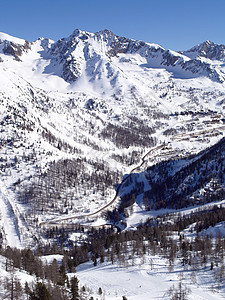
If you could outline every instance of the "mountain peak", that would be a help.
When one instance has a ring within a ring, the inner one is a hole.
[[[202,57],[207,58],[212,60],[216,60],[225,61],[225,45],[222,45],[216,44],[213,42],[209,40],[207,40],[197,45],[186,51],[180,52],[181,53],[193,59],[193,58],[197,58]]]
[[[71,35],[69,36],[75,38],[75,37],[79,37],[84,35],[88,35],[89,37],[90,33],[89,32],[80,30],[81,29],[75,29]]]
[[[203,45],[201,46],[205,45],[213,45],[211,44],[215,45],[212,41],[208,40],[205,41],[199,45]]]
[[[111,31],[107,29],[105,29],[98,31],[94,33],[91,33],[87,31],[83,31],[79,29],[75,29],[71,35],[70,34],[69,39],[78,38],[82,40],[86,40],[91,37],[96,37],[98,38],[103,37],[103,39],[111,39],[112,37],[116,37],[116,35]]]
[[[115,36],[115,35],[112,31],[107,29],[102,29],[104,30],[101,30],[95,33],[95,35],[102,35]]]
[[[202,43],[196,46],[199,47],[199,50],[204,51],[206,51],[210,48],[214,47],[218,47],[219,45],[216,44],[209,40],[207,40]]]

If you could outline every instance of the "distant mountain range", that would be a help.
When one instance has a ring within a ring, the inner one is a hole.
[[[1,60],[7,61],[9,56],[18,61],[17,68],[29,64],[34,74],[37,73],[56,75],[62,78],[67,82],[71,84],[79,80],[81,81],[86,79],[94,84],[103,85],[106,80],[111,88],[115,88],[126,76],[123,71],[124,67],[128,68],[132,66],[142,71],[149,68],[161,68],[173,73],[174,76],[180,78],[195,78],[203,76],[207,77],[214,81],[223,83],[225,79],[225,69],[224,65],[225,55],[225,46],[215,44],[209,41],[204,42],[186,51],[174,51],[165,49],[158,45],[117,36],[108,30],[103,30],[93,34],[85,31],[81,31],[77,29],[67,38],[63,38],[56,42],[46,39],[41,38],[33,42],[28,42],[24,40],[12,37],[2,33],[0,35],[0,44]]]

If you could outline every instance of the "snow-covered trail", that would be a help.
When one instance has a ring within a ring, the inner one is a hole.
[[[7,190],[4,186],[2,182],[0,184],[0,207],[1,217],[0,215],[1,220],[1,224],[4,229],[5,236],[7,241],[7,244],[11,247],[22,248],[22,244],[20,238],[20,233],[18,228],[18,224],[17,217],[11,204],[8,195]]]

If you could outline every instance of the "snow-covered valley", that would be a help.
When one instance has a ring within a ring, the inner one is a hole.
[[[0,227],[2,247],[30,248],[34,251],[53,245],[67,250],[88,241],[89,229],[99,230],[112,227],[114,231],[134,231],[149,218],[168,215],[172,223],[177,214],[190,215],[199,209],[213,211],[213,205],[224,207],[225,191],[224,164],[225,106],[225,46],[207,41],[188,50],[176,52],[157,45],[116,36],[109,30],[92,33],[75,30],[71,35],[56,42],[43,38],[30,42],[0,33]],[[183,274],[185,283],[192,289],[187,299],[223,299],[224,287],[210,289],[209,283],[206,291],[202,285],[204,270],[201,266],[195,284],[191,283],[192,270],[186,277],[179,264],[179,256],[174,264],[174,272],[170,272],[160,251],[154,256],[151,251],[143,262],[139,253],[129,268],[106,263],[91,268],[91,261],[76,265],[80,284],[86,284],[92,289],[102,288],[104,292],[99,295],[94,290],[93,295],[105,299],[121,299],[123,295],[130,299],[153,299],[171,296],[165,293],[173,284],[179,284],[179,273]],[[156,273],[149,270],[149,260],[155,261],[154,265],[159,265]],[[211,286],[215,285],[217,279],[212,279]]]

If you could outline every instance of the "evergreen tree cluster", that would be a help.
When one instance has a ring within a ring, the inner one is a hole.
[[[173,208],[178,209],[190,206],[202,205],[207,203],[224,199],[225,195],[225,139],[222,139],[220,142],[206,150],[202,151],[200,154],[194,155],[184,159],[179,159],[164,161],[150,167],[146,170],[141,178],[145,178],[146,179],[151,189],[146,190],[144,182],[141,179],[137,180],[138,174],[132,174],[129,180],[132,187],[131,192],[124,194],[121,198],[121,207],[131,198],[134,193],[136,196],[143,194],[143,202],[147,210],[166,208]]]
[[[4,287],[5,292],[4,299],[23,300],[23,299],[36,300],[84,300],[88,294],[81,291],[78,284],[78,280],[76,276],[74,276],[69,279],[67,275],[64,262],[59,264],[55,259],[50,263],[46,263],[39,258],[40,253],[35,253],[28,249],[20,250],[8,247],[5,249],[1,248],[0,253],[5,259],[5,270],[10,274],[10,278],[1,278],[0,285]],[[15,274],[18,270],[27,272],[34,277],[34,281],[31,283],[26,283],[23,287]]]

